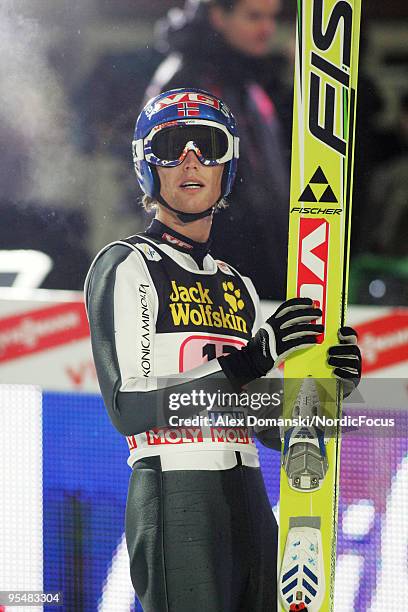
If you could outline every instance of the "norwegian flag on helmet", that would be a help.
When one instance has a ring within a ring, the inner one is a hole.
[[[200,112],[198,103],[188,102],[177,103],[178,112],[178,116],[198,116]]]

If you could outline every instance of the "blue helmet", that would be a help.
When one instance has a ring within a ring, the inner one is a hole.
[[[156,199],[160,199],[160,183],[155,166],[170,167],[181,164],[189,149],[193,149],[202,164],[213,165],[225,164],[222,182],[221,197],[227,196],[230,192],[235,178],[239,153],[239,140],[234,116],[224,102],[207,91],[194,88],[181,88],[164,92],[153,98],[147,103],[137,119],[132,146],[134,165],[140,187],[145,194]],[[181,147],[177,148],[172,138],[172,149],[168,143],[169,139],[163,138],[165,132],[161,132],[161,139],[155,138],[161,130],[179,127],[191,128],[183,133],[188,135]],[[212,129],[216,136],[212,136],[210,145],[205,141],[198,142],[196,135],[204,126]],[[214,146],[215,139],[220,144]],[[154,145],[161,140],[161,145]]]

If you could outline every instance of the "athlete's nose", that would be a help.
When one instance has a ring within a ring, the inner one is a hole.
[[[196,154],[193,150],[189,150],[183,162],[183,168],[185,169],[198,168],[200,164],[200,162]]]

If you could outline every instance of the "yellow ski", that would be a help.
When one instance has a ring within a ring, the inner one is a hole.
[[[328,430],[311,424],[314,416],[341,417],[341,396],[325,360],[328,347],[337,343],[337,330],[344,324],[347,292],[358,57],[361,0],[298,0],[289,234],[287,297],[311,297],[322,308],[325,333],[320,344],[288,359],[285,365],[285,397],[284,416],[292,419],[292,426],[286,428],[282,451],[280,495],[279,610],[291,611],[326,612],[333,610],[340,452],[340,432],[337,426],[328,438]]]

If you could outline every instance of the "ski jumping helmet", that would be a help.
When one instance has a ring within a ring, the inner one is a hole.
[[[173,167],[182,163],[189,150],[193,150],[202,164],[211,166],[225,164],[222,180],[220,199],[229,194],[235,178],[239,153],[239,142],[235,119],[228,107],[219,98],[204,90],[192,88],[181,88],[164,92],[153,98],[147,103],[137,119],[132,146],[134,166],[140,187],[145,194],[157,200],[167,208],[175,212],[184,223],[210,215],[218,202],[214,203],[209,209],[200,213],[184,213],[171,207],[160,195],[160,182],[156,167]]]

